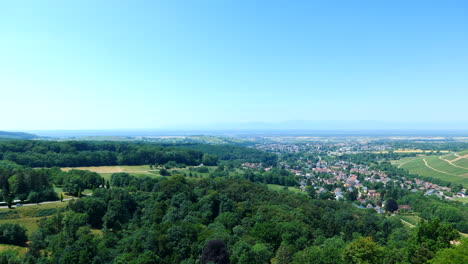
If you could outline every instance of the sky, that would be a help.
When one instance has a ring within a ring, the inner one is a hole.
[[[468,1],[346,1],[279,1],[223,0],[97,1],[23,0],[25,1],[0,1],[0,130],[83,129],[134,129],[189,128],[210,124],[265,122],[280,122],[294,120],[326,121],[330,120],[423,123],[458,122],[468,124]]]

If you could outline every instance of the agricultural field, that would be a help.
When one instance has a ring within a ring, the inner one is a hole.
[[[154,167],[152,168],[148,165],[141,165],[137,166],[107,166],[85,167],[65,167],[61,169],[64,171],[68,171],[72,169],[87,170],[98,173],[107,180],[110,180],[111,175],[114,173],[124,172],[128,173],[133,176],[138,177],[162,177],[159,172],[160,167]],[[175,175],[175,170],[178,174],[182,174],[189,175],[190,171],[188,167],[186,168],[177,168],[169,169],[168,171]],[[209,172],[204,173],[196,172],[192,172],[197,174],[203,177],[206,177],[218,167],[216,166],[204,166],[208,168]]]
[[[396,149],[398,150],[393,150],[394,153],[435,153],[438,151],[434,150],[430,150],[414,149]],[[373,153],[388,153],[391,151],[377,151]],[[445,150],[440,150],[437,152],[442,153],[449,153],[449,151]]]
[[[405,158],[393,162],[397,167],[406,169],[412,173],[430,177],[437,178],[448,181],[461,184],[465,187],[468,187],[468,151],[465,151],[457,153],[451,153],[439,156],[422,156]]]

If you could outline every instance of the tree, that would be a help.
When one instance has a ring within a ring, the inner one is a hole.
[[[69,176],[64,179],[63,191],[70,193],[71,195],[76,196],[80,190],[84,188],[85,187],[83,181],[79,175],[71,174],[73,175],[67,175]]]
[[[316,199],[317,195],[315,190],[313,186],[307,186],[306,189],[306,191],[309,197],[313,199]]]
[[[206,165],[207,166],[216,166],[218,162],[218,157],[216,155],[204,154],[202,160],[202,164]]]
[[[27,183],[25,177],[23,173],[19,173],[16,178],[15,191],[16,196],[22,201],[26,200],[29,192],[28,184]]]
[[[432,255],[436,252],[441,249],[448,248],[451,246],[450,242],[459,238],[460,234],[454,228],[447,224],[441,224],[439,219],[436,219],[428,221],[424,221],[420,223],[417,227],[415,234],[412,239],[412,246],[410,249],[411,252],[419,252],[424,249],[424,251],[427,251],[431,254],[420,254],[423,256],[427,256]]]
[[[281,244],[277,251],[276,250],[275,260],[275,264],[288,264],[292,262],[292,256],[294,251],[292,247],[292,246],[289,245],[285,243],[281,243]]]
[[[163,176],[170,176],[170,172],[165,168],[161,168],[159,172],[160,175]]]
[[[380,259],[383,255],[383,251],[382,247],[375,243],[371,237],[360,237],[349,244],[346,248],[344,252],[344,259],[347,263],[358,264],[370,264],[379,263]]]
[[[2,244],[23,245],[27,240],[26,231],[24,228],[17,224],[9,223],[5,223],[7,224],[0,224],[0,244]]]
[[[226,244],[221,240],[210,240],[204,248],[202,253],[201,260],[200,260],[202,264],[206,264],[210,263],[215,264],[229,264],[229,253]]]
[[[60,201],[63,202],[64,196],[63,198],[63,193],[60,193]]]
[[[392,198],[390,198],[386,201],[385,208],[387,211],[392,213],[398,210],[398,206],[397,201]]]
[[[454,245],[453,247],[449,248],[443,249],[437,252],[434,258],[427,263],[438,264],[449,264],[468,263],[468,239],[463,239],[459,245]]]

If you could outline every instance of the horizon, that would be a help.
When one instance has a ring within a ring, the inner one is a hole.
[[[319,3],[306,1],[287,3],[280,1],[237,1],[233,2],[203,1],[198,2],[166,1],[150,2],[90,1],[68,2],[48,0],[3,3],[0,12],[0,58],[0,85],[4,99],[0,105],[2,116],[0,130],[18,131],[33,130],[192,129],[251,124],[272,124],[292,122],[377,122],[395,125],[395,129],[420,125],[421,129],[431,129],[447,124],[456,129],[467,129],[468,67],[468,3],[463,1],[395,1],[388,3],[365,1],[358,4],[345,1]]]
[[[245,122],[231,123],[227,122],[221,123],[205,123],[193,125],[177,125],[162,127],[114,127],[101,129],[97,128],[43,128],[39,129],[35,128],[23,129],[4,129],[0,128],[0,130],[12,132],[42,132],[65,131],[93,131],[100,132],[105,131],[109,132],[114,131],[130,132],[145,131],[154,132],[161,131],[184,132],[207,132],[232,131],[333,131],[428,131],[456,131],[461,132],[468,131],[468,122],[462,121],[442,121],[422,122],[418,121],[408,122],[397,122],[373,120],[285,120],[287,121],[269,122]]]

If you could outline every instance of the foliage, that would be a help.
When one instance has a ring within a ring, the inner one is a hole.
[[[7,223],[3,224],[0,224],[0,244],[22,245],[27,241],[26,231],[24,228],[17,224]]]
[[[381,262],[380,260],[383,254],[383,248],[373,241],[372,237],[360,237],[354,241],[349,244],[344,251],[344,259],[346,263],[359,264],[372,264]]]

